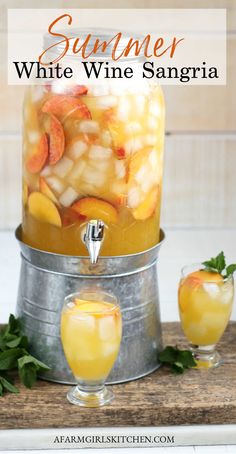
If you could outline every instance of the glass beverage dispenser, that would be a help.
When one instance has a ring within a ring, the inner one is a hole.
[[[27,89],[24,104],[23,157],[23,212],[22,227],[18,229],[17,236],[20,241],[23,259],[18,304],[18,311],[31,341],[33,351],[53,369],[46,376],[56,381],[71,382],[71,377],[64,360],[59,337],[59,317],[65,295],[83,288],[101,287],[112,291],[119,298],[123,312],[124,330],[121,352],[110,381],[122,381],[144,375],[157,367],[157,352],[161,344],[161,339],[156,268],[157,254],[163,234],[160,230],[160,213],[162,182],[164,131],[164,100],[161,88],[146,81],[140,84],[110,83],[100,85],[62,84],[59,79],[41,86],[32,86]]]

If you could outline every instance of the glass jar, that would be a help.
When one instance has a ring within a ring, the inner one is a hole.
[[[94,85],[62,85],[59,79],[50,84],[32,86],[27,89],[24,104],[23,163],[23,241],[31,246],[41,250],[70,255],[88,255],[82,239],[86,223],[91,219],[102,219],[105,224],[105,236],[100,255],[112,256],[137,253],[153,247],[159,240],[159,233],[163,162],[164,126],[164,100],[161,88],[144,81],[140,84],[126,85],[127,83]]]

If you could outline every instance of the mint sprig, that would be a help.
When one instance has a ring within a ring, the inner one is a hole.
[[[222,277],[227,278],[232,275],[236,270],[236,264],[226,265],[225,256],[223,251],[222,251],[215,257],[214,257],[207,261],[201,262],[204,266],[206,271],[208,271],[218,273],[222,275]]]
[[[11,314],[7,325],[0,330],[0,397],[7,391],[13,393],[18,393],[19,391],[17,387],[15,387],[12,379],[8,373],[16,369],[17,369],[20,380],[27,388],[32,388],[37,379],[38,372],[44,370],[49,370],[49,367],[29,354],[29,343],[28,339],[24,334],[21,327],[20,321]]]
[[[163,351],[159,353],[158,358],[160,362],[169,367],[172,372],[176,374],[182,374],[188,369],[196,366],[196,362],[191,351],[187,350],[181,350],[177,347],[167,346]]]

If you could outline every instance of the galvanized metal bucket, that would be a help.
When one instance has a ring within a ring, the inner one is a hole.
[[[60,338],[60,317],[65,295],[85,289],[99,288],[112,293],[118,298],[121,307],[123,323],[123,333],[121,346],[118,358],[108,378],[108,383],[121,383],[142,377],[152,372],[160,366],[157,357],[162,345],[157,272],[157,260],[159,250],[164,238],[164,232],[161,230],[161,241],[154,247],[144,252],[132,255],[111,257],[100,257],[96,265],[92,265],[88,257],[67,256],[41,251],[28,246],[21,241],[21,226],[16,231],[16,237],[20,244],[22,260],[17,307],[17,315],[21,318],[25,332],[30,341],[32,354],[44,362],[52,369],[48,373],[40,374],[42,378],[56,382],[74,384],[75,380],[67,364],[63,351]]]

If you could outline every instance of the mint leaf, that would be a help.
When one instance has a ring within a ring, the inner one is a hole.
[[[7,325],[0,330],[0,396],[2,396],[5,390],[16,394],[18,390],[14,385],[8,376],[7,371],[19,368],[18,369],[18,373],[21,381],[26,387],[31,388],[37,379],[37,372],[41,370],[49,370],[50,368],[40,361],[35,358],[28,352],[29,346],[28,338],[24,334],[22,330],[20,321],[11,314]]]
[[[3,388],[4,388],[8,391],[12,393],[19,393],[19,392],[18,388],[14,386],[11,382],[0,376],[0,382]]]
[[[228,278],[231,274],[232,276],[233,274],[236,270],[236,264],[232,264],[228,266],[227,266],[226,271],[226,275]]]
[[[218,272],[220,275],[226,266],[224,253],[222,250],[214,259],[214,257],[207,261],[201,263],[210,271],[217,272]]]
[[[158,358],[160,362],[165,363],[171,364],[175,362],[176,360],[176,350],[175,348],[171,346],[167,346],[160,354],[159,352]]]
[[[36,366],[37,370],[42,370],[40,369],[47,370],[51,369],[42,362],[38,360],[29,354],[24,356],[20,358],[19,357],[18,364],[19,369],[20,369],[26,365],[30,363],[34,364]]]
[[[184,373],[185,369],[183,365],[181,363],[177,362],[176,361],[173,365],[172,363],[171,370],[172,372],[176,374],[180,374]]]
[[[179,362],[186,368],[190,368],[196,366],[196,363],[193,356],[192,352],[187,350],[182,350],[184,351],[179,350],[177,356],[177,362]]]
[[[0,370],[9,370],[13,369],[17,367],[17,361],[20,356],[22,356],[22,349],[18,348],[13,349],[5,350],[4,352],[0,353]]]
[[[217,256],[215,260],[216,260],[216,268],[219,272],[221,274],[224,269],[225,269],[226,265],[224,253],[225,252],[221,251],[218,256]]]
[[[37,379],[37,367],[32,363],[25,363],[25,365],[20,368],[19,369],[19,376],[21,381],[26,387],[31,389],[32,387],[35,383]]]
[[[192,352],[187,350],[182,350],[178,349],[178,347],[167,346],[160,354],[159,352],[158,358],[163,364],[169,366],[172,372],[178,374],[183,373],[185,370],[193,367],[196,366],[196,363],[193,356]]]
[[[25,349],[29,348],[28,347],[28,340],[26,336],[24,336],[16,337],[15,335],[11,335],[14,337],[12,339],[7,341],[5,345],[10,348],[21,347]]]
[[[236,264],[233,264],[226,266],[225,256],[223,251],[221,251],[215,258],[211,258],[210,260],[202,262],[202,263],[205,267],[205,270],[212,272],[216,272],[222,275],[222,277],[226,278],[233,274],[236,270]]]

